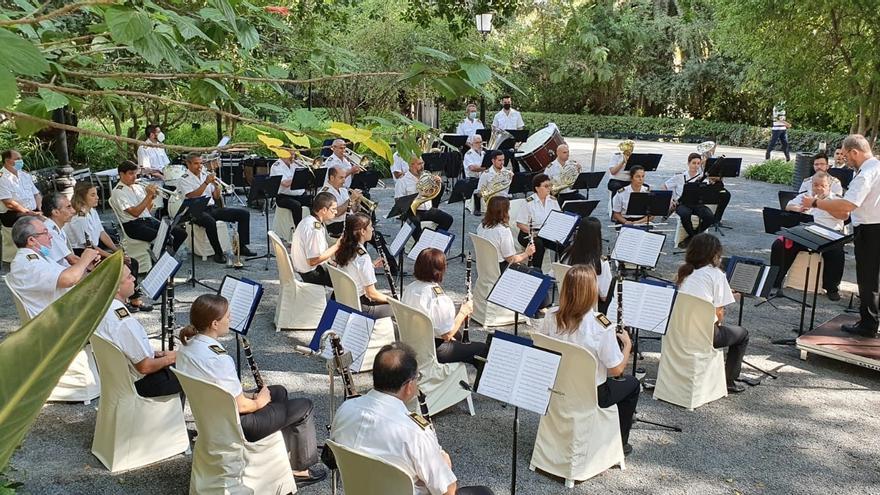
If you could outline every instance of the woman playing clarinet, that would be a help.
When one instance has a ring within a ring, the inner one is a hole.
[[[376,289],[376,280],[375,269],[382,266],[382,261],[378,258],[374,263],[363,244],[373,238],[374,230],[370,217],[362,213],[357,213],[346,217],[343,234],[339,241],[339,248],[335,255],[335,261],[338,267],[349,275],[355,282],[363,311],[377,319],[393,316],[387,301],[388,297]]]

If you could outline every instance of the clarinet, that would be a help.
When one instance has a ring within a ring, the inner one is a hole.
[[[466,297],[465,302],[471,301],[472,295],[471,288],[472,260],[471,253],[469,251],[466,259]],[[464,319],[461,341],[463,343],[470,343],[469,334],[469,316]]]
[[[383,265],[383,270],[391,292],[392,297],[399,300],[394,282],[394,278],[391,274],[388,261],[385,255],[387,248],[386,242],[383,235],[382,235],[377,232],[374,235],[378,248],[378,253]]]
[[[337,334],[333,334],[330,338],[331,345],[333,350],[334,360],[338,367],[342,378],[345,390],[345,395],[344,400],[346,400],[360,396],[355,387],[350,369],[348,365],[340,366],[342,357],[345,352],[341,343],[341,339]]]
[[[623,334],[625,330],[623,323],[623,283],[624,279],[623,270],[623,264],[622,262],[618,264],[616,295],[617,297],[617,311],[616,334]],[[623,347],[622,343],[619,340],[618,343],[622,349]]]
[[[529,229],[528,233],[529,241],[529,245],[534,244],[534,239],[533,224],[531,215],[530,215],[528,221],[529,219]],[[531,266],[532,262],[532,255],[529,255],[528,260],[528,266]]]
[[[426,395],[419,389],[418,396],[418,401],[421,414],[429,424],[433,427],[433,424],[431,419],[426,401]]]
[[[246,359],[253,375],[258,391],[264,388],[264,382],[254,359],[248,339],[244,335],[239,335]]]

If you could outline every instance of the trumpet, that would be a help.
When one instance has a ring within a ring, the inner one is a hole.
[[[148,188],[152,187],[156,189],[156,191],[166,199],[170,199],[177,196],[182,194],[178,191],[169,190],[159,186],[150,181],[143,179],[138,179],[134,182]]]
[[[357,212],[361,208],[370,213],[374,212],[378,206],[378,204],[363,195],[362,191],[354,188],[351,201],[351,212]]]
[[[228,194],[232,194],[234,191],[234,187],[227,184],[220,178],[220,176],[212,171],[210,174],[214,176],[214,182],[221,188],[221,192]]]

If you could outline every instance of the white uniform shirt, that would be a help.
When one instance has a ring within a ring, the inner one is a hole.
[[[19,295],[28,314],[32,318],[68,290],[57,288],[58,279],[65,268],[29,248],[19,248],[10,266],[10,271],[6,278],[8,285]]]
[[[336,412],[331,431],[331,439],[344,446],[385,460],[406,472],[413,480],[417,495],[442,495],[457,478],[446,463],[440,446],[434,433],[422,427],[414,421],[404,403],[396,397],[372,389],[366,395],[345,401]]]
[[[4,168],[0,168],[0,200],[14,200],[24,207],[30,210],[34,210],[37,208],[35,195],[39,194],[39,190],[36,187],[30,174],[22,170],[17,172],[17,175]],[[7,208],[0,202],[0,213],[7,211]]]
[[[775,117],[771,126],[771,130],[778,131],[783,131],[787,130],[788,126],[787,127],[785,119],[776,118]]]
[[[538,332],[560,340],[578,345],[591,351],[597,360],[595,380],[597,386],[603,384],[607,379],[607,370],[620,365],[624,358],[616,338],[615,327],[612,323],[607,328],[599,321],[597,312],[591,309],[583,316],[577,330],[571,333],[559,333],[556,322],[556,314],[559,308],[552,308],[545,316]]]
[[[365,287],[376,284],[377,281],[372,260],[368,252],[364,249],[363,245],[359,245],[355,258],[349,261],[347,265],[338,267],[348,275],[354,280],[357,290],[358,297],[365,295]]]
[[[666,180],[665,185],[666,189],[673,191],[673,200],[677,201],[681,196],[686,183],[694,183],[698,182],[696,178],[703,174],[698,170],[694,175],[690,175],[688,171],[676,174]]]
[[[136,219],[125,210],[139,205],[146,197],[146,192],[144,187],[140,184],[134,184],[128,186],[121,182],[113,188],[111,195],[111,199],[121,210],[117,212],[120,218],[120,221],[125,223]],[[138,218],[147,218],[151,217],[149,205],[141,213]]]
[[[851,213],[852,222],[854,226],[880,223],[880,161],[875,156],[864,162],[851,182],[844,198],[857,207]]]
[[[177,190],[186,195],[191,193],[199,188],[206,180],[209,174],[203,166],[198,175],[194,174],[189,170],[181,177],[177,183]],[[209,197],[208,206],[214,205],[213,193],[216,186],[213,184],[208,184],[200,197]]]
[[[600,262],[601,268],[601,274],[597,274],[597,278],[599,295],[602,299],[607,299],[610,287],[613,277],[609,261],[604,259]]]
[[[482,165],[483,158],[485,154],[485,151],[477,152],[470,148],[465,154],[463,158],[463,166],[466,177],[473,178],[479,178],[484,170],[476,171],[472,171],[468,168],[473,165],[480,166]]]
[[[242,393],[242,386],[237,374],[236,366],[234,360],[217,340],[202,334],[198,334],[185,345],[181,345],[177,349],[176,362],[175,366],[179,370],[190,375],[216,385],[235,397]]]
[[[170,163],[170,159],[168,157],[164,148],[143,145],[138,148],[137,152],[138,166],[148,169],[152,169],[161,171],[164,167]],[[152,143],[148,139],[145,143]]]
[[[494,127],[506,130],[514,130],[524,128],[524,122],[519,111],[511,108],[508,114],[502,109],[494,116],[492,125]]]
[[[65,258],[72,253],[68,241],[67,235],[63,228],[58,227],[53,220],[46,218],[43,223],[50,232],[52,237],[50,249],[50,259],[60,264],[65,268],[69,267],[70,265]]]
[[[390,171],[392,173],[392,177],[394,177],[394,173],[399,173],[406,174],[409,169],[409,164],[404,160],[400,156],[396,151],[393,155],[392,165]],[[395,177],[395,185],[398,180]]]
[[[437,283],[415,280],[406,287],[402,302],[422,310],[429,316],[433,324],[435,338],[439,338],[451,331],[456,317],[456,310],[452,300]]]
[[[709,265],[696,269],[691,275],[686,277],[682,284],[677,288],[680,292],[694,296],[709,302],[716,308],[723,307],[736,302],[725,274],[719,268]]]
[[[612,200],[612,211],[620,213],[627,219],[635,219],[642,218],[644,215],[626,215],[630,195],[634,192],[630,184],[619,190]],[[645,193],[650,192],[650,187],[644,183],[639,192],[640,193]]]
[[[129,360],[132,365],[136,364],[148,358],[153,358],[155,354],[144,327],[137,319],[132,316],[122,302],[114,298],[110,306],[95,332],[99,336],[115,344]],[[134,367],[130,365],[129,369],[135,381],[139,380],[145,376],[137,371]]]
[[[483,123],[478,119],[470,120],[469,118],[465,118],[464,120],[459,123],[456,129],[456,135],[462,135],[473,136],[477,130],[485,129]]]
[[[350,196],[348,189],[344,187],[337,189],[328,184],[321,188],[320,192],[329,192],[334,196],[338,207],[341,207],[345,202],[349,200]],[[326,222],[327,225],[344,221],[347,213],[342,213]]]
[[[339,159],[335,154],[331,154],[324,162],[323,168],[330,168],[334,167],[342,171],[347,174],[351,171],[352,165],[346,158]],[[348,175],[346,178],[344,184],[344,188],[350,188],[352,180],[352,175]],[[328,173],[325,177],[324,186],[330,185],[327,180]]]
[[[282,176],[282,181],[292,180],[296,169],[304,168],[294,161],[293,161],[289,167],[286,163],[279,159],[270,167],[270,176]],[[287,186],[279,185],[278,194],[283,194],[295,196],[300,196],[306,193],[304,189],[292,190]]]
[[[302,219],[295,229],[291,246],[291,253],[294,269],[299,273],[307,273],[312,271],[316,268],[309,265],[308,259],[318,257],[328,248],[326,227],[312,215],[308,215]]]
[[[618,152],[613,154],[609,161],[608,168],[610,174],[612,168],[618,165],[625,158],[622,152]],[[615,179],[622,181],[631,181],[630,172],[624,169],[627,167],[623,166],[619,172],[615,174],[611,174],[610,178]]]
[[[478,184],[478,191],[482,189],[486,185],[488,185],[493,178],[500,173],[494,167],[490,167],[480,174]],[[510,196],[509,191],[510,183],[507,188],[496,194],[499,196],[508,197]],[[506,168],[502,168],[502,170],[506,170]]]
[[[561,211],[558,203],[556,199],[548,195],[543,204],[538,197],[536,192],[526,198],[526,203],[517,211],[516,223],[529,226],[530,219],[533,232],[538,232],[551,211]]]
[[[100,234],[104,232],[102,223],[96,209],[90,208],[88,213],[84,215],[78,213],[72,217],[71,221],[64,226],[63,230],[67,236],[69,247],[77,249],[85,248],[87,238],[90,241],[93,247],[98,247],[100,239]]]
[[[844,195],[844,191],[840,180],[833,176],[829,175],[830,181],[830,191],[834,194],[840,196]],[[798,191],[800,193],[808,192],[812,195],[812,184],[813,176],[811,176],[805,179],[804,179]]]
[[[558,158],[545,168],[544,172],[553,182],[557,181],[563,169],[564,164],[560,163]],[[567,187],[559,192],[563,193],[571,191],[571,187]]]
[[[395,199],[417,193],[417,188],[418,178],[408,170],[404,176],[395,182]],[[418,207],[418,211],[423,211],[430,210],[432,206],[432,201],[426,201]]]
[[[804,214],[811,215],[813,216],[815,222],[821,225],[837,231],[842,231],[844,227],[844,221],[836,218],[829,213],[818,208],[808,208],[803,211]],[[792,206],[802,206],[802,199],[809,193],[803,192],[788,202],[787,207]],[[840,196],[832,192],[824,199],[838,199]],[[812,189],[810,189],[810,195],[812,195]]]
[[[488,229],[481,224],[477,228],[477,235],[488,240],[498,249],[499,255],[499,263],[506,260],[506,258],[517,254],[512,233],[509,226],[501,224],[496,225]]]

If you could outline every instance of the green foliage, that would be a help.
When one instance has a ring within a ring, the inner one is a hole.
[[[19,138],[17,134],[11,129],[7,127],[0,127],[0,150],[15,149],[20,152],[25,163],[25,169],[29,171],[33,171],[49,167],[53,167],[57,164],[53,155],[46,149],[41,141],[37,138],[32,136],[24,139]]]
[[[794,164],[780,159],[773,159],[757,164],[752,165],[746,169],[744,176],[748,179],[765,182],[773,184],[790,184],[794,170]]]
[[[0,344],[0,372],[4,378],[0,385],[0,471],[6,466],[14,451],[23,440],[55,385],[64,373],[75,356],[83,347],[104,316],[116,291],[122,273],[123,255],[118,252],[103,262],[88,276],[17,331],[10,334]]]

